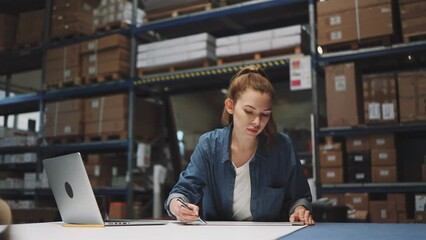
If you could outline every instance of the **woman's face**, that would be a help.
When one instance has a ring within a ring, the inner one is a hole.
[[[229,99],[228,100],[230,101],[227,106],[228,112],[233,115],[234,131],[239,135],[250,137],[255,137],[262,132],[269,120],[272,112],[272,100],[270,95],[256,91],[251,89],[246,89],[235,102]]]

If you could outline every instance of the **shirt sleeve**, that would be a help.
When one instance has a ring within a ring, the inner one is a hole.
[[[291,200],[289,211],[290,216],[292,214],[297,206],[303,206],[310,211],[312,211],[312,205],[311,207],[312,198],[311,193],[308,182],[305,176],[303,171],[303,167],[300,162],[298,158],[295,150],[290,139],[289,143],[291,151],[290,156],[290,161],[292,164],[292,173],[289,180],[290,183],[288,191],[289,196]]]
[[[193,153],[191,156],[190,161],[186,169],[181,173],[178,181],[173,188],[165,202],[164,207],[167,212],[169,216],[174,217],[169,208],[170,203],[173,198],[182,198],[184,201],[189,202],[194,204],[198,203],[202,196],[202,190],[205,185],[206,181],[205,182],[207,171],[207,159],[208,139],[202,136]]]

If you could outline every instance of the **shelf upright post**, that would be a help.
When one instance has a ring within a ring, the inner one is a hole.
[[[319,121],[318,123],[319,115],[319,107],[318,84],[318,78],[317,74],[318,66],[318,60],[316,34],[316,0],[309,0],[309,14],[310,36],[310,49],[312,72],[312,93],[313,115],[311,131],[312,140],[312,161],[313,173],[314,181],[316,189],[316,196],[320,197],[320,191],[321,187],[320,180],[319,162],[317,158],[319,155],[318,141],[318,137]]]
[[[138,0],[132,0],[132,22],[130,28],[130,44],[131,42],[130,51],[130,82],[128,92],[129,96],[128,109],[129,107],[128,124],[128,142],[127,165],[127,189],[126,214],[128,218],[133,218],[134,215],[133,210],[134,193],[133,184],[133,173],[134,147],[135,143],[134,136],[134,111],[135,99],[134,82],[136,78],[136,56],[137,52],[136,37],[137,20],[136,22],[138,4]]]

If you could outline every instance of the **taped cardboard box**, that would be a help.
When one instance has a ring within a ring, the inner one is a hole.
[[[343,155],[342,151],[320,151],[320,166],[323,167],[342,167],[343,165],[343,159],[342,161],[343,156],[341,155]]]
[[[372,166],[372,182],[375,183],[398,182],[397,181],[397,177],[396,173],[397,171],[396,166]]]
[[[364,75],[362,76],[364,95],[364,106],[365,122],[368,124],[381,123],[394,123],[398,121],[398,111],[396,95],[397,93],[395,74],[393,73],[386,73],[382,74],[378,74]]]
[[[426,71],[422,70],[420,71],[402,72],[398,73],[398,84],[399,102],[400,106],[399,110],[401,122],[424,120],[426,119],[426,107],[425,103],[426,99]]]
[[[395,145],[395,141],[394,134],[390,133],[391,134],[378,134],[370,135],[370,140],[371,148],[374,149],[394,149]]]
[[[384,4],[389,4],[393,1],[391,0],[349,0],[345,1],[337,0],[329,0],[325,1],[319,1],[317,4],[317,15],[320,16],[331,14],[333,14],[337,12],[341,12],[346,11],[355,10],[356,6],[358,6],[358,8],[362,8],[374,6]]]
[[[343,183],[344,181],[344,177],[343,168],[341,167],[321,167],[320,169],[321,183],[326,184]]]
[[[91,52],[97,52],[101,50],[109,48],[120,47],[125,49],[129,49],[130,47],[130,41],[128,37],[124,35],[120,34],[114,34],[104,37],[100,38],[96,40],[88,41],[81,44],[81,53],[83,54]]]
[[[351,183],[366,183],[371,182],[371,167],[369,166],[349,166],[347,167],[346,176],[346,182]]]
[[[359,125],[363,123],[362,105],[361,92],[361,87],[358,80],[358,75],[354,63],[343,63],[345,64],[329,65],[325,67],[326,83],[327,121],[329,127],[354,126]]]
[[[373,166],[395,166],[396,164],[396,150],[394,149],[372,149],[371,152],[371,162]]]
[[[371,222],[376,223],[396,223],[397,221],[397,215],[395,207],[395,202],[383,201],[370,201],[369,204],[369,210],[370,218]]]
[[[347,136],[346,139],[346,151],[349,152],[355,152],[366,151],[370,150],[370,140],[369,136]]]
[[[345,196],[345,204],[352,209],[361,210],[368,210],[369,208],[369,198],[368,193],[346,193]]]

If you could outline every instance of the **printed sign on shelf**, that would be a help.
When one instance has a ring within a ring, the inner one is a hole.
[[[300,90],[311,89],[312,87],[312,80],[311,75],[312,77],[311,66],[311,59],[308,55],[304,57],[291,58],[290,63],[290,89],[291,91]]]

